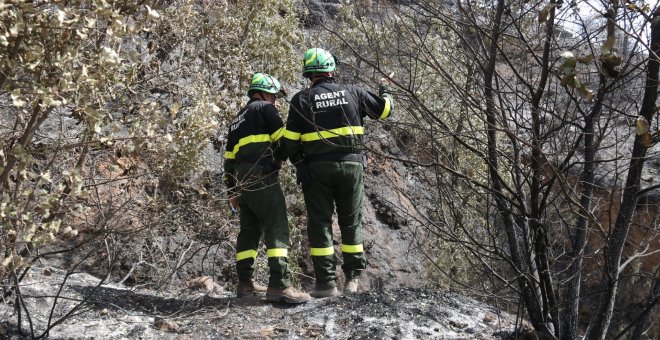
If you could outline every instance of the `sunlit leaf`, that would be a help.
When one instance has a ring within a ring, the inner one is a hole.
[[[648,148],[652,146],[652,136],[650,132],[650,128],[648,120],[643,116],[638,116],[635,123],[635,130],[636,134],[640,139],[641,144]]]
[[[57,20],[57,24],[60,25],[64,22],[66,15],[67,14],[63,11],[59,9],[56,9],[55,16]]]
[[[636,120],[636,125],[635,123],[636,129],[636,133],[639,137],[640,136],[649,132],[650,131],[649,124],[646,118],[642,116],[638,116]]]
[[[45,171],[47,172],[43,173],[40,175],[41,179],[49,183],[52,183],[51,175],[50,171]]]
[[[21,99],[21,94],[20,89],[16,89],[12,91],[11,96],[12,101],[13,105],[17,107],[21,107],[25,106],[26,102]]]
[[[569,57],[571,58],[566,58],[559,68],[559,72],[564,75],[571,75],[576,73],[575,69],[577,60],[573,57]]]
[[[18,36],[21,24],[17,23],[16,24],[12,26],[9,30],[9,33],[11,37],[15,37]]]
[[[149,18],[156,19],[160,17],[160,15],[157,11],[153,10],[147,5],[145,5],[145,6],[147,10],[147,14]]]
[[[561,57],[566,59],[570,59],[574,58],[574,54],[572,52],[568,51],[562,51],[560,55]]]
[[[42,99],[42,105],[43,105],[47,107],[56,107],[62,105],[62,101],[54,98],[50,96],[44,96]]]
[[[87,39],[88,35],[84,32],[78,29],[76,29],[75,32],[77,36],[81,39]]]
[[[216,105],[212,103],[211,105],[211,109],[213,113],[218,113],[220,112],[220,108]]]
[[[170,106],[170,112],[173,116],[177,114],[182,105],[180,103],[176,102]]]
[[[10,264],[13,260],[14,259],[13,255],[10,254],[7,258],[4,259],[1,265],[6,268],[9,267]]]
[[[592,90],[588,88],[586,84],[582,84],[582,85],[578,90],[580,94],[585,101],[590,102],[593,100],[593,94],[594,94]]]
[[[609,37],[608,38],[601,48],[601,54],[606,55],[610,54],[613,52],[613,48],[616,41],[616,37],[613,35]]]

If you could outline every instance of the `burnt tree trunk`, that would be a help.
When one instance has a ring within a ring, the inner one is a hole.
[[[591,211],[595,178],[595,162],[598,144],[595,138],[595,125],[601,115],[604,101],[609,89],[608,79],[603,71],[599,77],[600,86],[594,103],[589,114],[584,119],[583,137],[584,153],[584,165],[579,181],[582,188],[580,195],[580,207],[583,212],[577,219],[574,233],[571,237],[572,247],[569,254],[570,263],[566,273],[567,280],[566,287],[566,294],[563,302],[566,307],[563,314],[561,339],[566,340],[578,339],[579,311],[583,260],[585,247],[587,243],[588,230],[590,221],[588,212]],[[616,8],[611,8],[608,13],[607,20],[607,39],[615,37],[616,28],[614,18],[616,18]]]
[[[543,169],[544,165],[542,150],[544,141],[541,135],[541,101],[544,95],[550,73],[550,54],[554,32],[555,8],[551,7],[546,23],[545,32],[545,38],[541,63],[541,72],[538,84],[532,94],[531,106],[532,105],[532,152],[531,166],[533,171],[530,189],[531,219],[530,223],[533,233],[533,252],[539,279],[540,297],[542,301],[544,323],[547,325],[552,324],[555,336],[559,336],[560,329],[559,316],[555,291],[549,263],[548,246],[548,234],[547,225],[541,222],[546,209],[546,201],[544,197]]]
[[[605,257],[605,268],[602,280],[603,291],[598,298],[599,304],[585,336],[586,340],[601,340],[605,338],[609,327],[614,308],[620,275],[622,268],[620,268],[623,248],[626,242],[632,217],[634,213],[639,195],[641,174],[644,166],[646,153],[648,148],[642,140],[642,136],[637,135],[634,142],[630,163],[619,212],[607,242]],[[658,76],[660,68],[660,61],[658,57],[660,53],[660,7],[653,14],[651,21],[651,45],[647,65],[647,73],[644,96],[639,115],[651,123],[655,112],[658,87]]]
[[[644,305],[644,309],[638,318],[638,320],[630,339],[640,339],[644,331],[646,330],[649,319],[654,309],[660,300],[660,279],[658,276],[658,271],[656,271],[653,281],[651,291],[647,300]]]
[[[499,174],[497,142],[497,133],[498,125],[496,115],[497,110],[495,102],[494,79],[497,58],[505,3],[503,0],[499,0],[496,5],[496,9],[492,29],[489,36],[485,39],[488,43],[488,59],[483,71],[484,75],[484,94],[486,105],[485,111],[488,146],[488,151],[486,161],[490,177],[491,192],[493,196],[499,212],[500,218],[505,228],[512,259],[522,300],[525,305],[531,322],[536,330],[548,334],[553,334],[547,327],[542,304],[539,294],[540,289],[537,282],[538,272],[531,271],[530,264],[526,259],[530,254],[525,254],[521,248],[520,242],[523,236],[519,235],[518,228],[529,228],[523,223],[516,223],[517,218],[513,212],[504,192],[504,184]],[[523,234],[529,234],[529,230],[523,230]]]

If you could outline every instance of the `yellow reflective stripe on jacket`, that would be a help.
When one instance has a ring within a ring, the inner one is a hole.
[[[278,140],[283,136],[284,136],[286,130],[285,127],[281,127],[270,135],[271,140],[274,142]]]
[[[302,133],[295,132],[285,129],[283,135],[283,137],[288,139],[296,141],[296,140],[300,140],[301,134]]]
[[[251,250],[247,250],[240,252],[239,251],[236,255],[236,261],[240,261],[246,259],[251,258],[255,259],[257,254],[257,251],[253,249],[249,249]]]
[[[350,245],[342,244],[341,248],[342,252],[347,253],[362,253],[363,251],[363,246],[362,244],[354,245]]]
[[[380,120],[384,120],[385,119],[389,116],[391,109],[391,102],[389,98],[385,97],[385,107],[382,113],[379,118]]]
[[[312,256],[326,256],[334,254],[334,247],[330,246],[332,247],[320,248],[310,248],[310,252]]]
[[[347,126],[345,127],[339,128],[303,134],[300,139],[304,142],[313,141],[341,136],[364,135],[364,127],[360,126]]]
[[[286,257],[288,256],[288,252],[286,248],[273,248],[271,249],[267,249],[267,255],[269,258],[272,257]]]
[[[225,159],[235,159],[235,157],[241,147],[252,143],[267,142],[272,142],[271,135],[267,134],[261,134],[257,135],[252,135],[241,138],[230,153],[228,150],[225,154]],[[230,154],[228,158],[228,153]]]

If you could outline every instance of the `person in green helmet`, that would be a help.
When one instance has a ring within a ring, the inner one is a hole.
[[[307,212],[310,250],[315,273],[316,285],[310,295],[317,298],[338,296],[336,268],[332,234],[332,216],[336,206],[337,218],[341,233],[341,251],[343,259],[342,269],[345,276],[344,294],[356,292],[358,288],[358,279],[367,264],[363,247],[362,221],[363,171],[366,161],[362,153],[364,128],[362,120],[366,117],[383,120],[392,114],[394,103],[386,85],[382,84],[377,95],[359,86],[339,84],[333,76],[338,61],[330,52],[320,48],[313,48],[306,51],[303,60],[303,76],[310,79],[312,86],[297,93],[292,98],[285,131],[280,143],[286,154],[296,167],[298,180],[302,185]]]
[[[242,108],[230,124],[227,137],[224,166],[224,181],[227,186],[230,197],[229,202],[231,210],[239,213],[240,229],[237,240],[236,268],[238,276],[237,294],[238,298],[253,295],[266,295],[267,301],[290,303],[294,304],[308,301],[310,296],[291,287],[291,275],[288,258],[289,233],[285,199],[278,180],[278,173],[282,160],[286,159],[278,152],[277,143],[284,132],[283,122],[275,105],[277,95],[284,94],[278,79],[264,73],[254,73],[247,94],[251,98],[246,106]],[[257,284],[251,279],[254,271],[253,267],[262,233],[266,244],[269,269],[269,282],[267,288]]]

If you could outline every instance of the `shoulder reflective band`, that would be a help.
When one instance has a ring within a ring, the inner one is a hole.
[[[339,128],[303,134],[300,139],[304,142],[320,140],[325,139],[342,136],[363,135],[364,133],[364,127],[360,126],[348,126]]]
[[[385,119],[389,116],[391,109],[391,102],[389,98],[385,97],[385,107],[382,113],[379,118],[380,120],[384,120]]]
[[[247,250],[240,252],[239,251],[236,255],[236,261],[240,261],[246,259],[251,258],[255,259],[257,254],[257,251],[253,249],[249,249],[251,250]]]
[[[274,257],[286,257],[288,256],[288,252],[286,248],[274,248],[272,249],[267,249],[267,255],[269,258]]]
[[[270,135],[271,140],[274,142],[278,140],[283,136],[284,136],[286,130],[285,127],[281,127]]]
[[[342,252],[347,253],[362,253],[363,251],[363,246],[362,244],[354,245],[350,245],[342,244],[341,248]]]
[[[322,248],[310,248],[310,252],[312,256],[326,256],[334,254],[334,247],[330,246],[332,247]]]
[[[300,140],[301,133],[295,132],[285,129],[284,132],[283,137],[292,140]]]
[[[267,134],[260,134],[258,135],[252,135],[241,138],[238,143],[234,146],[233,151],[225,151],[225,159],[234,159],[240,148],[245,145],[253,143],[266,142],[272,142],[271,135]]]

